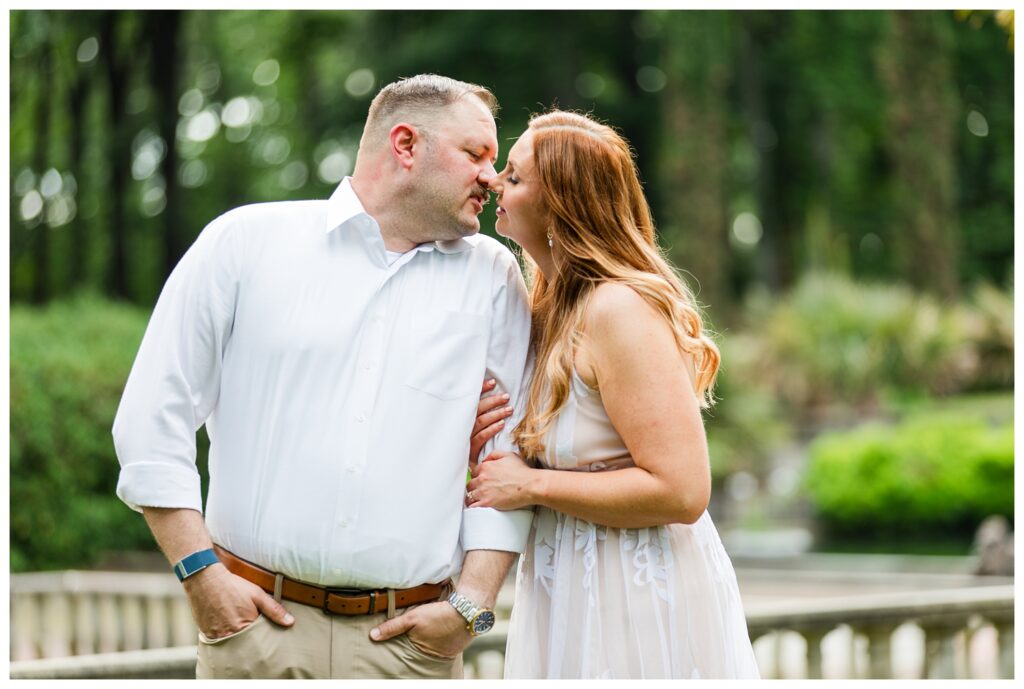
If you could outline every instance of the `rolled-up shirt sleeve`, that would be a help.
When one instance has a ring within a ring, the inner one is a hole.
[[[517,261],[509,251],[499,253],[495,268],[496,289],[493,300],[493,313],[487,357],[487,378],[494,378],[498,384],[492,394],[508,393],[515,412],[500,433],[485,445],[482,456],[497,450],[518,452],[510,433],[522,419],[529,381],[530,366],[529,347],[531,318],[526,286]],[[463,514],[461,541],[463,550],[496,550],[523,553],[534,514],[534,509],[503,511],[491,508],[465,508]]]
[[[196,467],[196,434],[216,405],[220,387],[221,362],[232,328],[242,257],[237,223],[230,212],[210,223],[174,269],[163,288],[144,335],[125,387],[112,429],[115,450],[121,467],[116,493],[130,508],[139,511],[146,506],[203,510],[199,474]]]

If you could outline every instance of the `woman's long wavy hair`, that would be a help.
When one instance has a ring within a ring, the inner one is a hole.
[[[524,456],[535,459],[544,453],[543,439],[568,396],[577,346],[589,297],[601,282],[618,282],[632,287],[663,316],[671,328],[680,351],[692,356],[696,366],[695,391],[704,409],[713,404],[712,386],[721,361],[718,349],[704,331],[695,298],[666,261],[657,245],[651,212],[645,199],[630,146],[616,131],[581,114],[555,110],[532,118],[528,128],[533,132],[534,160],[558,268],[558,278],[549,282],[534,264],[528,267],[531,272],[532,345],[537,356],[523,419],[512,433]]]

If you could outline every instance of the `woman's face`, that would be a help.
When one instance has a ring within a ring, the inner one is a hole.
[[[490,190],[497,194],[497,217],[495,229],[498,234],[511,239],[523,247],[535,260],[550,254],[547,238],[547,215],[543,208],[540,184],[535,166],[533,151],[533,130],[527,129],[509,151],[506,167],[490,185]]]

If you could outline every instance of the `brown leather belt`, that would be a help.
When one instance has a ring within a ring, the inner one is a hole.
[[[348,616],[388,612],[388,589],[370,590],[322,587],[283,577],[281,597],[291,601],[319,608],[325,613]],[[274,593],[276,575],[271,572],[238,557],[215,544],[214,549],[220,561],[231,572],[255,584],[269,593]],[[394,589],[395,608],[403,608],[411,605],[439,601],[447,591],[450,581],[435,584],[425,584],[407,589]]]

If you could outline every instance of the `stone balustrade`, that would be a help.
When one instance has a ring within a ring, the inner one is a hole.
[[[11,597],[11,662],[34,659],[155,649],[196,644],[197,633],[186,597],[179,582],[171,574],[76,571],[62,571],[12,575],[10,579]]]
[[[841,599],[823,599],[794,603],[763,605],[747,612],[748,630],[757,650],[769,643],[771,652],[758,654],[760,670],[765,678],[994,678],[1013,678],[1013,585],[1002,585],[954,589],[862,595]],[[783,658],[783,645],[804,647],[796,658]],[[893,648],[898,638],[902,652],[895,658]],[[987,645],[992,657],[986,657],[986,649],[974,647]]]
[[[67,571],[11,575],[11,614],[10,645],[12,677],[31,678],[194,678],[197,630],[181,585],[171,574],[156,573]],[[508,585],[500,592],[495,608],[499,619],[494,632],[477,640],[464,656],[468,676],[501,678],[507,622],[511,610],[513,591]]]
[[[747,621],[763,677],[868,678],[913,677],[930,678],[1013,677],[1013,585],[1000,585],[938,590],[872,594],[747,606]],[[196,630],[179,583],[170,575],[70,571],[11,576],[11,678],[145,678],[194,676]],[[466,677],[501,678],[511,589],[506,586],[498,600],[499,626],[490,634],[475,640],[465,654]]]

